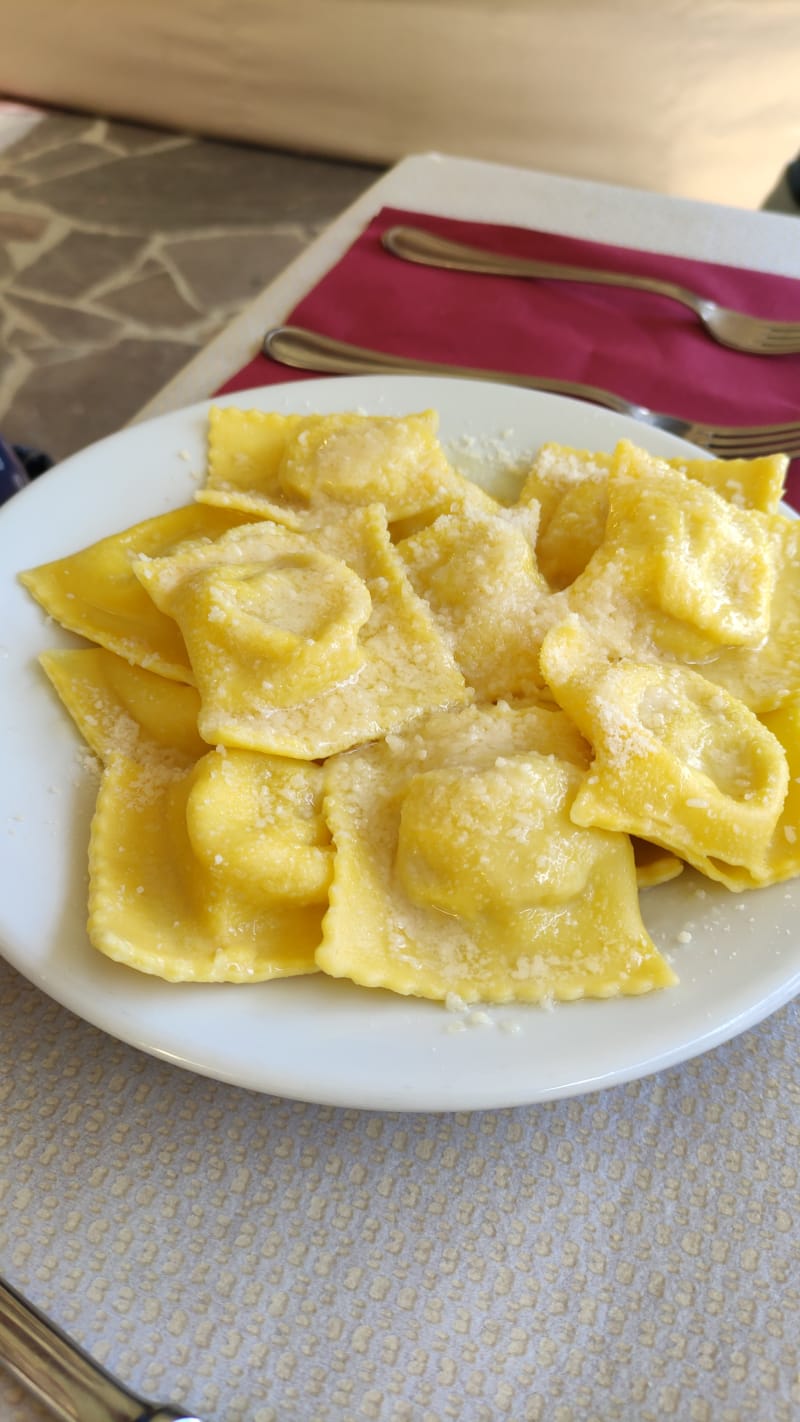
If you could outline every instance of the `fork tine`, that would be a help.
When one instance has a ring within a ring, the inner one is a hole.
[[[750,436],[757,438],[762,436],[795,439],[800,435],[800,419],[783,422],[777,422],[760,425],[705,425],[704,427],[713,431],[722,438],[738,439]]]
[[[789,355],[800,352],[800,323],[783,323],[745,316],[722,308],[705,314],[703,319],[706,330],[722,344],[741,352],[773,356]]]
[[[737,457],[752,458],[772,454],[800,455],[800,424],[768,426],[760,428],[725,428],[697,427],[699,432],[695,437],[712,452],[722,457]]]
[[[775,439],[796,440],[800,435],[800,421],[750,426],[746,425],[738,426],[705,426],[716,434],[722,440],[740,441],[745,440]]]
[[[770,351],[779,351],[786,354],[800,353],[800,327],[795,327],[790,330],[780,331],[773,328],[764,334],[764,348]]]
[[[718,459],[745,459],[750,460],[777,455],[784,455],[791,460],[800,456],[800,440],[787,447],[786,443],[758,443],[750,445],[725,443],[721,444],[716,441],[712,434],[709,439],[695,441]]]
[[[773,436],[751,437],[739,440],[720,439],[716,432],[709,431],[708,447],[721,456],[727,458],[755,458],[772,454],[784,454],[790,457],[800,456],[800,435],[793,440],[779,440]]]

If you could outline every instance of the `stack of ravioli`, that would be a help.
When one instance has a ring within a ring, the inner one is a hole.
[[[502,504],[451,466],[438,439],[436,416],[282,415],[225,407],[210,412],[207,481],[194,502],[22,575],[25,586],[53,618],[92,645],[44,654],[43,668],[103,768],[90,842],[89,937],[102,954],[170,981],[252,982],[320,971],[364,985],[438,1000],[547,1002],[645,993],[677,981],[642,924],[639,894],[690,866],[733,891],[754,889],[800,873],[800,525],[779,512],[786,461],[660,460],[623,441],[611,455],[547,445],[537,453],[513,505]]]

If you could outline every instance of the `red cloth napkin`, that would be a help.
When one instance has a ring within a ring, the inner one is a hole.
[[[594,383],[658,410],[720,424],[784,422],[800,418],[800,355],[771,358],[741,354],[717,345],[689,310],[669,299],[638,291],[444,271],[404,262],[383,250],[379,237],[390,226],[403,223],[514,255],[609,268],[670,279],[734,307],[766,317],[800,321],[800,280],[525,229],[443,218],[386,208],[380,211],[346,254],[288,316],[286,321],[361,345],[411,357]],[[310,377],[259,355],[228,380],[217,394]],[[800,510],[800,458],[790,467],[788,499]]]

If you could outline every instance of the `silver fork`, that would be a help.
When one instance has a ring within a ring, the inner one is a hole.
[[[518,258],[461,244],[415,227],[397,226],[387,230],[382,239],[383,246],[394,255],[422,265],[488,274],[562,280],[639,289],[670,298],[690,308],[699,318],[710,335],[719,343],[737,351],[765,355],[787,355],[800,353],[800,322],[784,322],[758,318],[726,308],[679,285],[659,279],[611,271]]]
[[[426,362],[359,347],[299,327],[279,326],[268,331],[263,342],[263,353],[282,365],[324,373],[347,374],[429,374],[505,384],[572,397],[600,405],[681,437],[722,458],[742,457],[751,458],[771,454],[800,455],[800,422],[759,426],[713,426],[653,411],[596,386],[554,379]]]

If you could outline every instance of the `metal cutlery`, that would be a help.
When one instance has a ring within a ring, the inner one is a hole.
[[[348,374],[427,374],[477,380],[510,385],[567,396],[597,404],[679,436],[722,458],[742,457],[750,458],[777,453],[800,456],[800,421],[760,426],[715,426],[653,411],[598,387],[568,381],[442,364],[412,359],[355,346],[299,327],[279,326],[268,331],[263,342],[263,353],[278,363],[295,368],[325,373]]]
[[[433,267],[488,274],[605,285],[637,289],[668,297],[688,307],[697,315],[709,334],[722,345],[741,352],[774,356],[800,353],[800,322],[786,322],[757,318],[728,308],[672,282],[644,276],[519,258],[465,245],[412,226],[394,226],[383,235],[382,242],[387,251],[405,260]]]
[[[154,1404],[128,1390],[0,1276],[0,1362],[62,1422],[202,1422],[177,1406]]]

